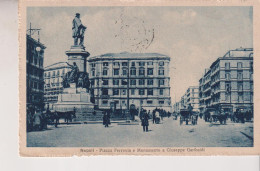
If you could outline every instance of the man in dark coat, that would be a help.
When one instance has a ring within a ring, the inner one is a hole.
[[[142,123],[144,133],[145,131],[148,132],[149,120],[148,122],[149,117],[147,113],[143,113],[145,114],[142,116]]]
[[[107,113],[108,112],[104,112],[103,121],[103,125],[105,125],[105,127],[108,127],[110,120],[109,122],[109,117]]]

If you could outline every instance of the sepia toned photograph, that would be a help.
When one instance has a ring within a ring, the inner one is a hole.
[[[81,155],[135,153],[145,154],[176,153],[203,153],[209,148],[255,148],[255,133],[254,78],[254,28],[253,6],[87,6],[55,6],[27,5],[22,13],[25,21],[22,25],[24,44],[24,50],[20,57],[24,67],[24,90],[22,95],[24,100],[19,102],[24,106],[21,116],[23,137],[22,143],[25,149],[51,149],[76,148]]]

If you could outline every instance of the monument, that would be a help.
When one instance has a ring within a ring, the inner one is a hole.
[[[72,23],[72,36],[74,39],[74,45],[72,45],[69,51],[66,51],[66,55],[68,56],[68,60],[67,64],[71,67],[71,71],[66,74],[63,78],[63,85],[64,91],[60,94],[59,94],[57,103],[54,104],[55,110],[63,112],[76,110],[76,121],[81,121],[86,120],[93,119],[94,104],[90,100],[91,96],[90,95],[90,85],[89,76],[87,72],[87,58],[90,54],[85,50],[84,43],[84,33],[86,28],[81,22],[79,13],[77,13]],[[78,45],[78,40],[80,41]]]

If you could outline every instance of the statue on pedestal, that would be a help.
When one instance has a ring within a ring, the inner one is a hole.
[[[80,18],[80,14],[78,13],[76,13],[76,15],[74,19],[73,20],[72,25],[72,29],[73,31],[72,36],[74,39],[74,44],[75,46],[78,45],[78,39],[80,39],[80,41],[79,45],[84,46],[84,33],[87,27],[82,24]]]

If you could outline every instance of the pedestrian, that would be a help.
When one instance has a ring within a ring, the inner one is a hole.
[[[108,127],[109,123],[109,118],[107,113],[106,112],[102,112],[104,113],[103,118],[103,125],[105,125],[105,127]]]
[[[153,110],[152,115],[152,119],[154,125],[155,122],[155,117],[156,119],[155,115],[155,112],[157,111]]]
[[[145,114],[142,116],[142,124],[141,124],[143,128],[143,132],[148,132],[149,120],[148,122],[149,117],[147,113],[143,113]]]
[[[34,130],[38,131],[42,130],[42,114],[40,109],[38,108],[37,108],[35,113],[33,117],[33,126]]]

